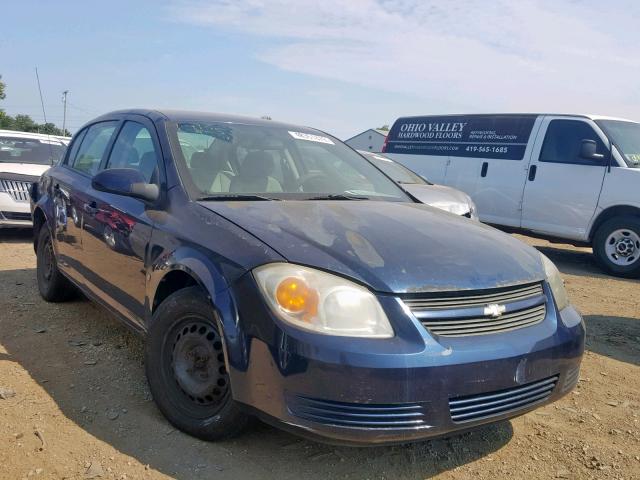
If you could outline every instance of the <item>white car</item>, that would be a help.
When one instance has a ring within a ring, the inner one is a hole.
[[[469,194],[478,206],[481,221],[527,232],[553,240],[559,239],[578,245],[592,245],[597,261],[609,272],[620,276],[640,277],[640,123],[628,120],[592,115],[550,114],[507,114],[495,115],[475,114],[399,118],[390,130],[384,149],[387,155],[436,182],[457,188]]]
[[[32,223],[29,198],[31,184],[39,179],[42,174],[54,163],[58,161],[63,155],[70,138],[50,135],[4,130],[0,130],[0,228],[7,227],[30,227]]]
[[[406,167],[381,154],[358,150],[360,154],[364,156],[404,189],[414,197],[423,203],[457,215],[464,216],[478,221],[477,209],[472,199],[462,191],[442,185],[435,185]]]

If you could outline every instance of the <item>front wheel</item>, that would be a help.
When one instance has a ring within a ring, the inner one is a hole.
[[[594,254],[599,264],[610,273],[619,276],[633,278],[640,277],[640,218],[636,217],[626,216],[611,219],[605,222],[597,231],[593,241]]]
[[[153,317],[146,344],[145,367],[152,395],[160,410],[171,423],[182,431],[204,440],[219,440],[232,437],[241,432],[247,424],[249,417],[232,398],[221,336],[216,320],[216,313],[208,299],[199,287],[189,287],[170,295],[158,308]]]

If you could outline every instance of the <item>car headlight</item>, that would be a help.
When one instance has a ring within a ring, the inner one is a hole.
[[[479,218],[476,204],[470,199],[472,198],[468,198],[469,214],[471,219],[476,220],[474,221],[479,221]]]
[[[293,326],[320,334],[342,336],[376,338],[392,338],[394,333],[386,315],[375,296],[366,288],[338,276],[307,267],[284,263],[273,263],[256,268],[253,272],[262,293],[273,312],[283,321]]]
[[[569,301],[565,286],[559,271],[555,265],[551,260],[541,253],[540,254],[544,267],[546,276],[556,303],[558,309],[561,310],[569,306]]]

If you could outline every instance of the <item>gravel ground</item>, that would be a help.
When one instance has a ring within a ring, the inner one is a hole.
[[[593,263],[588,250],[519,237],[535,245],[557,263],[565,276],[570,296],[585,317],[588,330],[587,349],[578,389],[561,401],[514,420],[489,426],[460,436],[403,446],[367,448],[339,448],[307,441],[259,423],[239,439],[218,443],[205,443],[174,430],[154,407],[144,378],[141,341],[100,308],[83,299],[63,304],[47,304],[39,298],[35,281],[35,259],[28,232],[0,231],[0,444],[0,478],[106,479],[163,478],[194,479],[416,479],[431,478],[446,479],[547,478],[586,479],[591,478],[640,479],[640,282],[604,276]]]

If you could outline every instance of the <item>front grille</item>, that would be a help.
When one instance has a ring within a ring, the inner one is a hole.
[[[535,325],[543,321],[546,316],[546,297],[541,283],[489,290],[482,292],[472,292],[465,295],[455,292],[424,296],[403,298],[404,302],[410,310],[430,332],[442,336],[453,337],[499,333]]]
[[[32,220],[31,215],[30,213],[26,212],[1,212],[4,217],[8,220],[19,220],[30,221]]]
[[[28,202],[30,193],[31,183],[29,182],[17,180],[0,179],[0,191],[3,191],[9,194],[15,201],[20,202]]]
[[[288,398],[288,409],[293,415],[310,421],[327,425],[356,428],[379,429],[394,429],[430,427],[426,424],[424,406],[420,404],[366,404],[331,401],[296,396]]]
[[[449,400],[449,406],[451,417],[454,422],[459,423],[481,420],[527,409],[548,399],[555,387],[558,380],[558,375],[549,378],[522,386],[490,393],[485,393],[476,395],[453,398]]]

